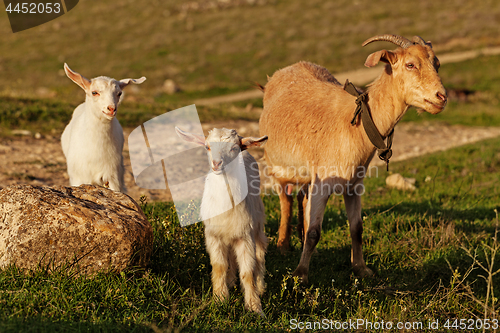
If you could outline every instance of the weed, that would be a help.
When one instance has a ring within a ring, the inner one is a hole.
[[[495,208],[496,218],[496,222],[494,235],[490,240],[492,244],[489,244],[485,241],[482,242],[481,246],[484,256],[485,264],[479,260],[477,254],[478,248],[472,249],[463,245],[462,248],[473,261],[473,265],[479,267],[487,275],[477,275],[486,282],[486,295],[484,300],[480,300],[475,295],[470,285],[466,285],[467,291],[467,296],[469,297],[481,306],[484,310],[483,318],[489,318],[493,319],[497,318],[496,306],[498,302],[498,298],[495,295],[495,291],[494,278],[496,274],[500,273],[500,268],[495,269],[495,261],[500,251],[500,243],[498,237],[498,229],[499,225],[498,220],[498,210]]]

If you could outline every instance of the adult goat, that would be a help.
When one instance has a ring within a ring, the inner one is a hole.
[[[323,215],[328,198],[333,193],[343,194],[349,223],[352,242],[351,261],[355,273],[362,277],[374,274],[364,262],[362,251],[362,224],[360,195],[366,170],[376,150],[364,128],[365,120],[355,122],[356,97],[345,91],[340,83],[323,67],[308,62],[300,62],[274,73],[264,88],[264,110],[260,119],[260,134],[269,137],[265,150],[265,157],[268,167],[267,171],[280,185],[281,222],[279,230],[278,248],[284,253],[289,247],[291,213],[293,198],[287,187],[291,185],[305,185],[305,190],[299,197],[299,207],[304,216],[303,252],[298,267],[293,273],[307,283],[311,256],[320,238]],[[377,35],[365,41],[363,46],[375,41],[388,41],[400,47],[393,51],[381,50],[371,54],[366,59],[365,66],[372,67],[380,61],[386,63],[384,72],[369,86],[366,99],[371,118],[381,137],[386,138],[411,105],[433,114],[441,112],[447,104],[446,92],[438,74],[439,62],[432,49],[432,45],[416,35],[411,41],[403,37],[394,35]]]

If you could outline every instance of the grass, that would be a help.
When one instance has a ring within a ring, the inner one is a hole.
[[[305,3],[299,0],[224,1],[230,5],[214,9],[183,10],[184,1],[177,0],[166,3],[154,0],[116,2],[109,0],[95,2],[82,0],[72,11],[52,22],[15,34],[11,34],[7,15],[0,15],[0,44],[5,51],[0,60],[0,73],[5,79],[0,81],[0,93],[10,95],[16,94],[35,96],[39,87],[46,87],[64,101],[71,101],[77,89],[62,73],[63,63],[67,62],[72,68],[86,76],[108,75],[116,78],[145,76],[149,79],[140,88],[140,95],[152,99],[161,92],[161,86],[165,79],[172,79],[188,92],[198,92],[202,95],[248,89],[250,81],[265,82],[266,77],[278,69],[301,60],[307,60],[324,65],[333,73],[361,68],[367,55],[384,45],[361,47],[362,40],[380,33],[392,33],[406,36],[421,35],[433,42],[438,52],[467,50],[485,46],[500,44],[497,22],[500,14],[500,5],[495,0],[477,1],[446,0],[440,3],[430,0],[421,0],[417,6],[411,0],[377,3],[364,0],[327,2],[316,0]],[[215,0],[198,0],[189,3],[223,3]],[[109,20],[110,13],[121,20]]]
[[[409,0],[389,4],[358,1],[327,2],[315,0],[305,5],[300,1],[259,0],[254,2],[237,0],[223,1],[208,0],[187,2],[176,0],[165,3],[154,0],[138,2],[81,1],[72,11],[52,22],[15,34],[10,33],[7,15],[0,15],[0,46],[6,50],[0,61],[0,117],[0,131],[7,135],[11,129],[26,129],[40,133],[60,132],[70,118],[72,110],[83,101],[83,91],[65,77],[62,69],[64,61],[87,78],[105,74],[117,78],[147,76],[146,83],[128,90],[118,117],[124,127],[135,127],[157,115],[192,103],[197,99],[227,94],[252,88],[253,82],[265,83],[266,75],[300,60],[316,62],[328,68],[332,73],[361,68],[367,55],[382,47],[394,48],[389,43],[360,47],[361,42],[369,36],[386,32],[410,36],[417,34],[433,41],[437,54],[500,44],[495,22],[500,15],[500,5],[495,0],[475,1],[448,0],[439,4],[430,0],[419,1],[418,8]],[[500,56],[488,56],[459,63],[443,65],[440,72],[445,86],[450,89],[469,89],[476,93],[466,102],[451,101],[445,112],[437,116],[418,115],[411,109],[402,121],[435,121],[453,124],[500,126],[498,109],[500,97],[500,78],[497,69],[500,62]],[[249,103],[261,107],[263,102],[259,99],[230,104],[198,108],[202,122],[244,119],[256,121],[259,115],[240,111]],[[179,94],[167,95],[161,87],[166,79],[173,79],[183,89]],[[108,19],[109,12],[120,19],[119,23]]]
[[[26,98],[0,97],[0,135],[10,135],[12,130],[21,129],[30,131],[34,133],[38,132],[46,134],[61,134],[65,126],[69,123],[74,109],[77,105],[72,104],[59,100],[48,99]],[[151,119],[166,112],[185,106],[181,104],[165,103],[143,103],[125,102],[120,107],[118,118],[122,126],[128,128],[134,128]],[[197,110],[201,122],[205,122],[235,120],[241,120],[258,121],[259,113],[241,112],[244,107],[244,103],[240,103],[242,106],[238,104],[232,105],[228,104],[216,106],[198,106]]]
[[[262,298],[266,319],[244,311],[242,293],[234,287],[229,301],[223,304],[212,303],[209,259],[205,250],[201,223],[181,229],[171,203],[141,203],[144,211],[153,227],[155,236],[153,257],[147,270],[127,273],[103,272],[91,278],[79,277],[74,270],[64,267],[53,270],[43,267],[25,273],[12,266],[0,270],[0,332],[176,332],[290,331],[293,320],[312,323],[324,319],[343,322],[352,319],[416,323],[409,331],[419,331],[418,323],[439,320],[439,331],[444,331],[444,322],[458,318],[499,318],[498,240],[495,236],[500,206],[500,139],[495,139],[391,165],[391,171],[418,179],[416,192],[402,192],[385,188],[385,171],[379,169],[380,177],[367,178],[363,206],[365,259],[377,275],[373,279],[357,280],[350,267],[350,238],[342,198],[333,196],[326,210],[321,241],[311,263],[310,285],[302,286],[290,275],[300,259],[299,240],[293,235],[294,251],[284,258],[275,247],[280,213],[277,196],[264,196],[267,218],[266,232],[270,239],[266,268],[267,291]],[[319,63],[334,73],[361,68],[367,55],[385,45],[359,46],[365,38],[382,32],[407,36],[420,35],[432,41],[437,54],[500,44],[498,34],[499,2],[470,0],[376,2],[364,1],[301,1],[297,0],[217,1],[90,1],[80,0],[76,8],[57,20],[17,34],[11,34],[6,15],[0,15],[0,46],[5,51],[0,58],[0,134],[7,135],[14,129],[27,129],[33,132],[60,134],[84,95],[62,72],[63,62],[89,78],[104,74],[118,78],[147,76],[148,80],[136,90],[129,90],[118,116],[123,127],[135,127],[156,116],[191,103],[195,100],[249,89],[254,81],[265,83],[266,75],[302,59]],[[439,72],[447,89],[467,89],[474,92],[466,102],[452,101],[441,115],[433,116],[409,111],[402,121],[430,121],[473,126],[500,126],[500,91],[499,56],[490,56],[442,66]],[[249,103],[261,107],[261,99],[199,108],[200,121],[257,120],[257,114],[240,112]],[[161,87],[165,79],[174,79],[183,92],[167,96]],[[203,9],[213,3],[215,8]]]
[[[500,75],[497,69],[500,64],[500,56],[488,56],[463,62],[459,64],[444,64],[439,72],[447,89],[468,89],[472,92],[466,101],[451,100],[445,110],[436,116],[425,113],[419,114],[413,109],[409,110],[401,121],[408,122],[434,122],[454,125],[479,126],[500,126],[500,113],[498,109],[500,105]],[[53,132],[61,133],[65,126],[70,120],[72,112],[79,102],[83,102],[84,94],[78,90],[81,99],[77,102],[68,102],[58,98],[28,98],[0,96],[0,132],[7,134],[14,129],[27,129],[33,132],[49,133]],[[123,127],[135,128],[144,122],[164,113],[189,104],[196,98],[202,98],[233,91],[225,88],[219,88],[208,91],[196,92],[184,92],[174,95],[159,94],[154,100],[150,101],[138,99],[127,100],[121,105],[118,117]],[[240,120],[258,121],[259,113],[243,111],[248,103],[258,107],[262,107],[262,99],[253,99],[236,103],[210,106],[198,106],[197,109],[202,123],[217,121]]]
[[[500,126],[500,75],[497,69],[500,64],[500,56],[490,56],[469,60],[456,64],[448,64],[441,66],[440,75],[447,89],[467,89],[472,92],[465,101],[451,100],[443,113],[432,115],[426,113],[419,114],[411,108],[403,118],[402,122],[434,122],[454,125],[479,126]],[[61,98],[18,97],[0,96],[0,132],[8,135],[12,129],[26,129],[33,132],[50,133],[61,133],[68,122],[74,109],[79,103],[84,101],[84,94],[79,90],[75,91],[80,97],[77,102],[73,101],[69,102]],[[191,104],[195,98],[203,98],[236,91],[229,88],[216,88],[205,91],[187,91],[173,95],[159,94],[152,100],[143,99],[134,95],[130,99],[126,99],[120,107],[118,118],[123,127],[135,128],[146,121],[164,113]],[[249,103],[257,107],[262,107],[262,99],[254,99],[235,103],[210,106],[198,106],[197,108],[201,122],[205,122],[236,120],[258,121],[259,114],[254,112],[244,112],[244,108]]]
[[[0,272],[0,332],[80,332],[84,331],[113,332],[143,332],[282,331],[290,329],[295,320],[312,323],[325,319],[341,322],[360,318],[374,322],[407,322],[415,326],[409,331],[418,331],[418,324],[427,325],[437,319],[442,332],[447,319],[450,326],[456,318],[498,318],[499,277],[491,274],[499,268],[498,240],[494,238],[498,220],[500,174],[500,139],[494,139],[403,162],[391,164],[391,171],[417,178],[416,192],[403,192],[385,187],[385,171],[366,180],[366,192],[363,197],[364,251],[367,263],[376,273],[375,278],[360,280],[353,275],[349,262],[350,240],[346,216],[341,197],[332,197],[325,214],[322,237],[311,263],[310,285],[302,286],[290,275],[300,258],[299,242],[296,236],[291,239],[295,249],[287,256],[280,255],[276,247],[276,237],[279,220],[279,203],[276,196],[264,196],[267,218],[266,232],[271,240],[265,264],[267,289],[262,299],[266,319],[244,311],[242,293],[235,287],[228,302],[221,304],[212,302],[209,258],[204,248],[203,229],[200,223],[184,228],[180,227],[172,203],[140,203],[154,230],[154,252],[148,270],[130,273],[103,272],[92,278],[79,277],[70,269],[59,268],[53,272],[43,267],[27,273],[10,266]],[[483,269],[491,266],[489,275]]]

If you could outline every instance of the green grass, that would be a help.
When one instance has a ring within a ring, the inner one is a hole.
[[[500,126],[500,73],[496,70],[500,64],[500,56],[490,56],[466,61],[459,64],[453,64],[443,65],[440,72],[443,81],[448,89],[468,89],[474,92],[465,102],[452,100],[443,112],[437,115],[433,115],[426,113],[418,114],[415,109],[410,109],[401,121],[408,122],[435,122],[453,125],[480,126]],[[60,99],[19,98],[9,97],[0,97],[0,130],[7,135],[11,129],[27,129],[33,132],[62,132],[78,102],[83,102],[83,93],[79,92],[81,99],[77,102],[66,102]],[[126,100],[120,107],[118,118],[123,127],[135,128],[144,122],[164,113],[189,104],[193,99],[213,96],[234,90],[223,88],[214,89],[201,92],[184,92],[174,95],[159,94],[153,101],[142,100],[136,101]],[[262,99],[253,99],[235,103],[210,106],[197,106],[201,122],[236,120],[258,121],[259,114],[241,111],[249,103],[257,107],[262,107]]]
[[[0,124],[0,128],[4,131],[21,128],[36,131],[46,132],[53,129],[57,130],[61,130],[65,123],[70,121],[73,108],[67,103],[48,100],[21,99],[4,97],[0,99]]]
[[[276,196],[264,196],[267,218],[266,232],[270,239],[266,268],[267,290],[262,298],[265,319],[244,311],[242,294],[237,287],[231,290],[231,299],[223,304],[212,303],[209,259],[205,250],[201,223],[181,229],[171,203],[143,203],[143,208],[154,229],[155,239],[151,264],[147,270],[120,274],[105,271],[91,278],[77,276],[73,270],[62,268],[52,271],[44,266],[28,273],[11,266],[0,271],[0,332],[165,332],[178,330],[191,331],[289,331],[291,318],[303,321],[357,319],[426,322],[438,318],[441,326],[447,318],[484,318],[484,307],[471,298],[492,302],[487,290],[494,291],[497,310],[500,291],[498,274],[489,289],[478,263],[486,266],[498,217],[493,210],[500,210],[500,139],[495,139],[391,165],[391,171],[418,179],[416,192],[402,192],[385,188],[385,170],[367,180],[363,203],[365,260],[377,274],[373,279],[358,280],[350,268],[350,239],[342,197],[333,196],[325,213],[322,237],[311,263],[310,286],[301,286],[290,276],[300,259],[299,239],[293,235],[294,251],[284,258],[275,248],[280,212]],[[432,41],[437,54],[500,44],[498,25],[500,2],[493,0],[464,2],[460,0],[383,2],[357,1],[300,1],[262,0],[253,5],[231,0],[228,8],[183,11],[184,0],[163,1],[81,1],[75,9],[57,20],[20,33],[11,34],[6,15],[0,15],[0,46],[5,51],[0,60],[0,134],[8,136],[11,129],[27,129],[33,132],[60,133],[71,117],[73,109],[84,100],[84,93],[61,72],[64,62],[87,77],[106,75],[117,78],[145,76],[149,79],[136,90],[129,92],[117,115],[123,127],[134,127],[162,113],[190,104],[193,100],[250,89],[254,81],[262,84],[276,70],[303,59],[319,63],[334,73],[361,68],[368,54],[391,44],[360,46],[363,40],[378,33],[392,33],[407,36],[419,35]],[[444,112],[436,116],[409,111],[402,121],[431,121],[474,126],[500,126],[500,56],[489,56],[441,66],[440,75],[447,89],[469,89],[476,93],[466,102],[451,101]],[[240,111],[249,103],[261,107],[261,99],[217,106],[197,108],[202,122],[244,119],[256,121],[257,115]],[[165,79],[173,79],[183,91],[169,96],[160,89]],[[464,250],[477,248],[477,262]],[[48,92],[56,97],[40,98]],[[500,259],[496,254],[495,270]]]
[[[77,105],[58,100],[43,99],[0,97],[0,135],[10,135],[12,130],[21,129],[29,130],[33,133],[37,132],[54,134],[61,133],[70,120],[74,109]],[[186,105],[171,103],[123,103],[120,107],[118,117],[122,127],[134,128],[151,119],[166,112],[179,108]],[[242,113],[241,109],[244,103],[237,103],[234,105],[227,104],[216,106],[198,106],[197,109],[201,123],[226,120],[243,120],[258,121],[259,114],[254,113]]]
[[[361,44],[366,38],[381,33],[391,33],[407,36],[420,35],[433,42],[438,52],[467,50],[485,46],[500,44],[497,21],[500,14],[500,5],[496,0],[478,1],[447,0],[439,3],[431,0],[420,1],[418,5],[409,0],[377,3],[365,0],[356,2],[344,0],[334,2],[314,0],[306,4],[299,0],[258,0],[253,6],[245,1],[230,0],[235,6],[214,10],[182,10],[183,1],[178,0],[165,2],[150,0],[135,2],[97,1],[82,1],[70,12],[54,21],[16,34],[11,34],[7,14],[0,15],[0,44],[5,51],[0,61],[0,92],[7,94],[35,95],[38,87],[46,87],[56,92],[59,98],[70,101],[79,88],[68,80],[61,71],[65,61],[75,70],[88,77],[107,75],[117,78],[146,76],[148,80],[141,87],[141,95],[154,99],[165,79],[172,79],[188,92],[198,91],[205,96],[207,91],[231,91],[248,89],[250,81],[265,82],[266,77],[278,69],[301,60],[316,62],[328,68],[332,73],[361,68],[368,54],[382,47],[394,47],[387,44],[371,45],[362,49]],[[121,19],[110,21],[109,14]],[[193,1],[200,4],[217,1]]]
[[[313,322],[325,319],[342,321],[360,318],[373,321],[422,322],[426,325],[431,320],[439,320],[441,332],[446,319],[484,317],[484,307],[474,301],[471,296],[485,303],[488,284],[480,277],[485,274],[476,263],[473,270],[469,270],[473,262],[464,249],[477,249],[477,262],[487,266],[487,260],[496,259],[493,269],[499,269],[500,252],[493,256],[483,251],[494,244],[493,238],[498,218],[493,210],[500,210],[500,139],[494,139],[398,163],[391,163],[391,171],[417,178],[417,189],[414,193],[385,188],[386,171],[366,179],[366,192],[363,197],[364,251],[366,262],[377,274],[374,278],[359,280],[353,274],[350,265],[350,239],[345,211],[341,197],[332,197],[325,213],[322,236],[311,262],[310,285],[302,286],[290,276],[300,257],[299,241],[295,235],[291,238],[295,249],[287,256],[280,255],[276,247],[276,237],[279,220],[279,203],[276,196],[264,196],[267,219],[266,232],[270,239],[266,263],[266,277],[267,289],[262,299],[266,319],[243,310],[243,295],[236,287],[232,289],[230,300],[222,304],[212,302],[209,259],[204,247],[202,223],[180,228],[172,203],[142,203],[143,209],[154,229],[154,250],[149,268],[144,272],[120,273],[104,272],[90,278],[79,277],[70,269],[59,268],[52,272],[43,267],[27,273],[10,266],[0,272],[0,332],[124,332],[169,332],[174,328],[188,332],[283,331],[289,329],[292,319]],[[491,286],[496,298],[500,293],[500,280],[495,276]],[[500,304],[497,297],[493,302],[497,308]]]
[[[62,131],[74,107],[84,100],[82,91],[65,76],[62,70],[64,62],[87,77],[106,75],[118,78],[147,76],[147,81],[129,93],[118,114],[123,127],[135,127],[154,116],[193,103],[195,99],[227,94],[252,88],[253,82],[266,83],[266,75],[300,60],[307,60],[321,64],[334,73],[361,68],[368,54],[383,47],[394,48],[392,44],[374,44],[362,49],[361,44],[364,39],[379,33],[394,33],[406,36],[419,35],[432,41],[437,54],[453,51],[461,51],[500,44],[496,21],[500,14],[500,5],[496,0],[475,1],[448,0],[440,4],[430,0],[420,1],[417,9],[414,2],[407,0],[396,3],[383,3],[342,1],[333,3],[315,0],[306,4],[301,1],[259,0],[254,3],[232,0],[216,9],[185,9],[186,3],[179,0],[164,2],[147,0],[139,2],[82,1],[69,13],[49,23],[15,34],[10,33],[7,15],[0,15],[0,45],[5,51],[0,62],[0,121],[0,130],[4,133],[18,128],[41,132]],[[440,73],[446,88],[466,88],[478,93],[466,103],[452,101],[441,115],[434,116],[424,114],[419,116],[411,109],[402,121],[435,121],[453,124],[500,126],[499,105],[500,95],[499,56],[488,56],[453,64],[442,65]],[[219,106],[198,107],[202,122],[242,119],[256,121],[258,116],[246,113],[232,107],[245,107],[247,103],[262,107],[262,101],[258,99]],[[166,95],[161,88],[165,79],[172,79],[182,87],[182,93]],[[120,18],[119,23],[109,19],[109,12]],[[201,5],[220,1],[197,1]]]
[[[401,121],[408,122],[435,122],[453,125],[480,126],[500,126],[500,73],[497,69],[500,64],[500,56],[489,56],[470,60],[457,64],[451,64],[443,65],[440,71],[440,75],[447,89],[469,89],[474,93],[465,101],[451,100],[445,110],[436,116],[426,113],[418,114],[415,109],[410,109]],[[74,109],[79,103],[84,101],[84,94],[76,89],[78,100],[69,102],[56,98],[25,98],[0,96],[0,131],[7,135],[11,129],[27,129],[33,132],[61,132],[69,120]],[[214,88],[206,91],[188,91],[173,95],[159,94],[152,100],[138,98],[137,101],[125,100],[120,107],[118,118],[123,127],[135,128],[144,122],[164,113],[190,104],[194,99],[215,96],[236,91],[229,88]],[[197,108],[201,122],[236,120],[258,121],[259,114],[241,111],[249,103],[257,107],[262,107],[262,99],[253,99],[246,101],[210,106],[198,106]]]

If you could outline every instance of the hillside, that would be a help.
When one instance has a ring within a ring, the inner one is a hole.
[[[383,45],[371,45],[365,49],[360,46],[364,39],[379,33],[393,33],[410,37],[416,34],[433,41],[437,53],[468,50],[480,47],[500,45],[498,26],[500,19],[500,3],[494,0],[480,1],[449,0],[442,2],[427,0],[417,2],[406,0],[398,2],[344,1],[330,1],[224,0],[170,1],[166,4],[157,0],[131,1],[96,1],[82,0],[74,9],[63,16],[44,25],[14,34],[10,30],[6,13],[0,16],[0,95],[54,97],[71,102],[78,88],[70,83],[62,71],[64,61],[87,77],[106,75],[118,78],[147,76],[148,82],[135,92],[137,101],[150,103],[161,98],[161,87],[165,79],[173,79],[188,94],[187,98],[204,97],[247,89],[253,81],[262,82],[277,69],[300,60],[307,60],[321,64],[334,73],[360,68],[368,54]]]

